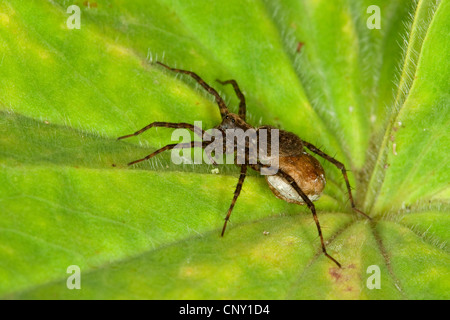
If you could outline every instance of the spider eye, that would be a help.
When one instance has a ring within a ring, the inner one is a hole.
[[[229,116],[226,116],[225,119],[229,119]]]
[[[235,123],[235,119],[232,119],[232,123]]]

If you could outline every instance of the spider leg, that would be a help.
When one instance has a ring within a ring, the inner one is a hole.
[[[247,165],[243,164],[241,167],[240,177],[237,186],[235,190],[233,199],[227,213],[221,235],[223,238],[227,223],[228,221],[237,199],[241,191],[246,175],[247,169]]]
[[[229,112],[229,111],[224,101],[220,96],[216,90],[208,85],[202,78],[195,73],[190,71],[180,69],[172,68],[160,62],[155,62],[162,66],[172,71],[189,75],[193,78],[207,91],[214,96],[217,104],[218,104],[220,113],[222,118],[223,119]]]
[[[329,258],[331,260],[340,268],[341,268],[341,264],[335,259],[327,253],[322,233],[319,221],[316,212],[315,207],[313,203],[297,184],[293,178],[287,174],[280,170],[279,169],[278,174],[288,181],[291,185],[301,197],[307,205],[308,207],[311,211],[313,215],[314,220],[317,227],[319,236],[321,241],[322,250],[325,256]]]
[[[198,127],[195,127],[194,125],[186,123],[180,123],[160,122],[154,122],[131,134],[120,137],[116,139],[119,140],[127,138],[138,135],[153,127],[177,128],[185,128],[190,130],[197,134],[197,135],[201,137],[200,132],[207,136],[209,134],[205,132],[205,131]]]
[[[200,146],[198,141],[192,141],[188,143],[170,144],[165,146],[157,150],[145,157],[141,159],[136,160],[129,163],[128,162],[128,166],[147,160],[162,152],[176,148],[191,148],[195,147]],[[207,142],[203,142],[201,146],[203,148],[207,147]]]
[[[371,220],[371,217],[370,217],[366,214],[360,210],[356,208],[352,194],[350,185],[347,174],[347,170],[343,164],[332,157],[323,152],[312,144],[305,141],[302,141],[305,146],[314,153],[320,156],[333,164],[339,169],[340,169],[343,175],[345,181],[351,204],[353,210],[359,213],[367,218]]]
[[[223,81],[217,80],[216,81],[223,85],[229,84],[233,84],[232,85],[236,94],[240,101],[239,108],[239,114],[238,114],[241,119],[245,121],[246,115],[246,104],[245,97],[241,91],[236,81],[232,79],[230,80]]]

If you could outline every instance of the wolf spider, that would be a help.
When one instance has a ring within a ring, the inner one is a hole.
[[[343,164],[320,150],[312,144],[301,139],[294,134],[283,130],[279,130],[279,144],[278,173],[266,176],[269,187],[276,197],[291,203],[302,205],[306,204],[312,213],[320,238],[322,250],[325,256],[332,260],[337,266],[342,267],[339,262],[327,253],[320,225],[313,202],[319,198],[325,186],[326,182],[324,171],[317,159],[304,151],[305,147],[312,152],[330,162],[340,169],[344,178],[352,209],[370,219],[367,215],[355,207],[350,185],[347,175],[347,170]],[[210,86],[194,72],[169,67],[161,62],[156,63],[174,72],[185,74],[190,76],[215,98],[221,115],[222,121],[216,128],[222,131],[239,128],[245,130],[254,128],[246,122],[246,102],[244,96],[235,80],[218,81],[221,85],[231,84],[240,101],[238,114],[231,113],[223,100],[215,89]],[[241,167],[239,180],[230,206],[227,213],[221,234],[223,236],[229,219],[245,180],[248,167],[258,172],[264,165],[259,162],[252,164],[251,163],[236,164]],[[119,137],[118,140],[138,135],[153,127],[180,128],[186,128],[198,134],[208,135],[205,131],[187,123],[154,122],[131,134]],[[131,162],[127,165],[132,165],[139,162],[147,160],[164,151],[176,148],[192,148],[198,146],[205,148],[212,143],[203,141],[200,145],[193,141],[189,143],[170,144],[155,151],[146,157]],[[269,126],[263,126],[256,129],[264,128],[270,130],[274,128]]]

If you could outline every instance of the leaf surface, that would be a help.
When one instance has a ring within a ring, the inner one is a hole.
[[[81,6],[81,28],[71,30],[66,26],[68,1],[34,2],[2,1],[0,5],[0,292],[1,298],[136,299],[448,299],[450,290],[448,154],[449,150],[449,32],[450,0],[294,1],[225,1],[129,1],[84,2]],[[253,125],[268,124],[281,127],[314,144],[346,165],[357,205],[373,218],[371,222],[352,213],[340,171],[320,158],[327,174],[327,186],[316,206],[329,253],[344,265],[340,270],[322,254],[316,227],[308,209],[275,198],[263,178],[253,171],[246,180],[224,239],[219,235],[240,171],[233,165],[219,165],[219,174],[213,174],[209,165],[173,164],[169,152],[129,168],[126,164],[172,142],[171,129],[153,128],[141,136],[116,142],[117,137],[137,130],[154,121],[187,122],[201,121],[204,130],[220,123],[220,115],[213,99],[189,78],[163,70],[155,61],[194,71],[219,91],[233,111],[237,111],[238,100],[230,86],[222,86],[214,80],[236,79],[247,98],[248,121]],[[82,290],[67,290],[67,266],[80,266]],[[368,6],[378,5],[381,13],[381,29],[367,28]],[[382,289],[369,289],[370,266],[379,266]]]

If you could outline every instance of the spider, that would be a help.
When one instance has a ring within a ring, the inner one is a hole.
[[[312,213],[319,235],[323,254],[341,268],[341,264],[327,252],[316,210],[313,201],[318,200],[326,184],[325,173],[318,160],[304,150],[305,148],[335,165],[341,171],[344,178],[352,209],[367,218],[372,219],[355,206],[345,166],[340,162],[320,150],[312,144],[301,139],[293,133],[279,129],[279,144],[278,167],[277,173],[265,177],[269,187],[275,196],[287,202],[302,205],[306,204]],[[174,72],[189,75],[209,93],[214,96],[219,109],[222,121],[216,128],[222,131],[226,129],[241,129],[246,130],[254,127],[246,122],[246,99],[235,80],[216,81],[223,85],[231,84],[240,102],[238,114],[231,113],[223,100],[215,89],[210,86],[199,76],[195,72],[170,67],[160,62],[155,62],[163,67]],[[232,211],[239,196],[249,167],[257,171],[266,166],[259,162],[252,164],[248,161],[241,164],[236,163],[240,168],[240,175],[231,204],[228,210],[221,234],[223,238]],[[193,133],[208,135],[205,131],[191,124],[185,123],[154,122],[131,134],[119,137],[118,140],[136,136],[153,127],[180,128],[190,129]],[[189,143],[169,144],[140,159],[127,163],[131,165],[147,160],[164,151],[176,148],[191,148],[199,146],[205,149],[211,142],[204,141],[199,145],[193,141]],[[272,130],[272,126],[262,126],[255,129],[257,133],[261,128]]]

